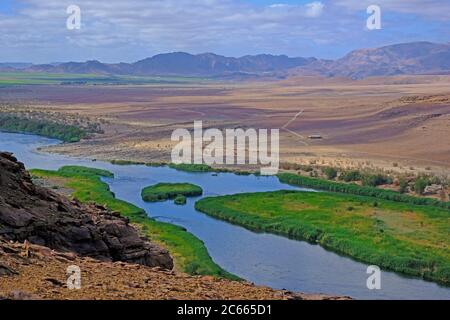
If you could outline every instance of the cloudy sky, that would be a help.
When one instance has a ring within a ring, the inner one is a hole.
[[[87,60],[96,59],[106,62],[132,62],[158,53],[180,51],[195,53],[211,52],[231,56],[262,53],[285,54],[292,56],[313,56],[321,58],[337,58],[354,49],[380,46],[394,43],[424,40],[443,43],[450,42],[450,0],[246,0],[48,0],[0,0],[0,62],[24,61],[38,63]],[[380,5],[382,12],[382,29],[370,31],[366,28],[367,7],[373,4]],[[65,27],[68,16],[66,12],[68,5],[78,5],[81,10],[81,30],[69,30]]]

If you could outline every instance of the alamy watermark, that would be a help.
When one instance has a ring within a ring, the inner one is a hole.
[[[369,290],[381,290],[381,270],[378,266],[372,265],[367,268],[367,274],[370,274],[366,282],[366,285]]]
[[[66,284],[68,289],[71,290],[77,290],[81,289],[81,268],[75,265],[70,265],[66,270],[67,275],[69,276],[67,279]]]
[[[380,30],[381,28],[381,10],[380,6],[376,5],[370,5],[367,9],[367,14],[371,15],[368,18],[366,23],[367,29],[372,30]]]
[[[66,28],[69,30],[77,30],[81,29],[81,10],[79,6],[75,5],[71,5],[67,7],[66,12],[69,16],[66,21]]]
[[[279,167],[279,129],[245,129],[225,129],[225,136],[222,130],[214,128],[203,130],[203,125],[202,121],[195,121],[193,133],[186,129],[176,129],[172,134],[171,140],[178,143],[172,150],[171,156],[173,164],[183,164],[232,165],[259,165],[261,175],[274,175],[278,173]]]

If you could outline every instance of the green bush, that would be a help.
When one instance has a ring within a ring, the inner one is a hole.
[[[364,175],[362,179],[363,185],[368,186],[376,187],[377,186],[386,184],[390,184],[392,183],[392,179],[389,177],[384,176],[380,174],[377,174],[373,175]]]
[[[181,195],[182,196],[189,197],[200,196],[203,192],[202,188],[193,184],[187,183],[158,183],[158,184],[144,188],[141,193],[142,199],[147,202],[151,202],[164,201],[170,199],[174,199]]]
[[[402,194],[407,192],[408,187],[408,183],[405,179],[401,178],[399,181],[399,192]]]
[[[421,195],[424,193],[425,189],[426,188],[428,184],[428,180],[422,177],[418,177],[416,181],[414,187],[415,192],[419,195]]]
[[[331,180],[335,179],[337,177],[337,173],[338,173],[336,169],[331,167],[328,167],[324,169],[324,172],[327,178]]]
[[[174,204],[179,205],[185,205],[187,202],[187,198],[183,195],[178,195],[174,200]]]
[[[346,182],[350,182],[359,181],[362,179],[362,174],[358,171],[355,170],[351,171],[346,171],[340,174],[339,179]]]

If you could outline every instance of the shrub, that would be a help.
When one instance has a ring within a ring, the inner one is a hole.
[[[407,192],[408,184],[406,180],[402,178],[399,181],[399,192],[402,193],[402,194]]]
[[[331,167],[328,167],[324,169],[324,172],[328,179],[331,180],[335,179],[337,177],[337,173],[338,173],[336,169]]]
[[[360,172],[356,170],[351,170],[353,171],[348,171],[344,172],[340,175],[339,179],[345,181],[345,182],[349,182],[360,181],[362,178],[362,176]]]
[[[414,187],[415,192],[419,195],[423,195],[424,192],[426,187],[427,187],[428,183],[427,179],[420,177],[416,180]]]
[[[187,198],[183,195],[177,195],[175,199],[174,200],[174,204],[179,205],[185,205],[187,202]]]
[[[375,174],[377,175],[369,175],[363,176],[362,181],[363,181],[363,185],[368,186],[376,187],[377,186],[385,184],[390,184],[392,183],[392,179],[388,177],[384,176],[380,174]]]

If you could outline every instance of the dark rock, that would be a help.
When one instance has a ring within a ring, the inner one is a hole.
[[[3,276],[9,276],[19,274],[16,271],[5,265],[1,263],[0,264],[0,277]]]
[[[62,287],[65,285],[62,282],[56,279],[52,278],[48,278],[44,279],[44,280],[50,283],[54,286],[58,287]]]
[[[107,210],[103,206],[83,205],[74,200],[70,200],[47,189],[34,185],[23,164],[19,162],[12,154],[0,152],[0,236],[7,240],[23,242],[27,240],[32,243],[49,247],[56,250],[66,252],[76,252],[77,254],[107,261],[122,261],[154,267],[158,266],[167,269],[173,269],[173,262],[168,252],[160,247],[141,238],[136,230],[129,224],[129,220]]]

